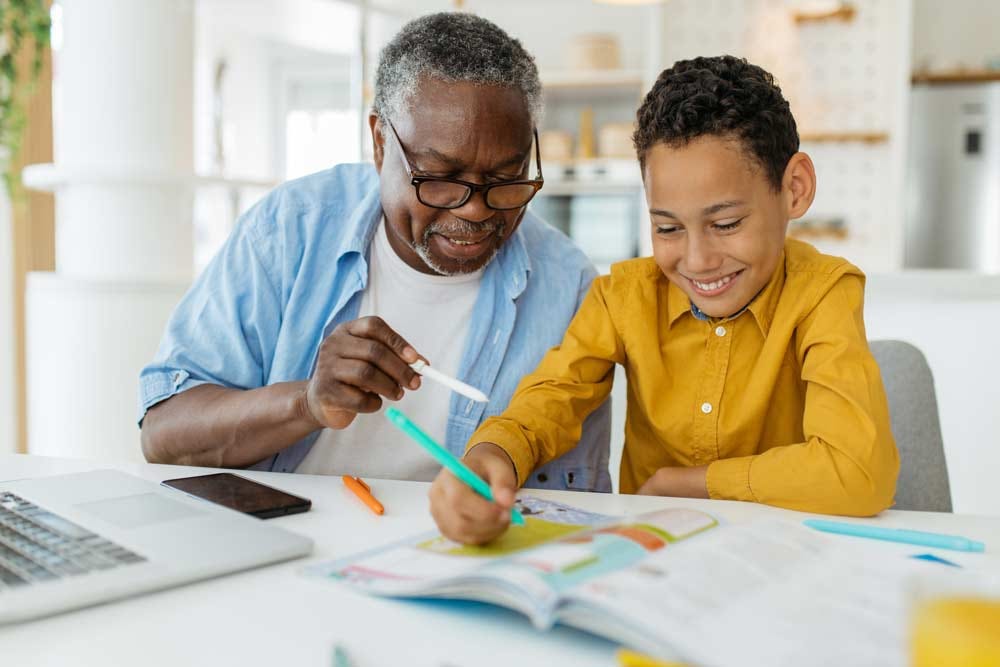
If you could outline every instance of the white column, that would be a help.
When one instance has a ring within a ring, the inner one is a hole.
[[[56,100],[55,164],[30,166],[23,174],[27,186],[56,192],[56,272],[29,275],[26,299],[29,451],[34,454],[141,460],[135,416],[138,372],[152,357],[167,317],[192,277],[192,151],[193,0],[92,0],[63,3],[63,43],[57,57],[59,94]]]

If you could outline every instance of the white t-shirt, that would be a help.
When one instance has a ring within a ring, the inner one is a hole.
[[[370,253],[368,283],[360,304],[359,317],[378,315],[437,369],[454,377],[457,373],[483,271],[456,276],[428,275],[409,267],[390,246],[384,219],[375,233]],[[340,430],[324,429],[296,472],[318,474],[343,474],[377,478],[431,481],[441,466],[385,418],[383,412],[386,406],[393,404],[438,442],[444,444],[451,391],[437,383],[423,379],[419,390],[404,389],[405,396],[395,403],[383,397],[383,411],[359,415],[347,428]]]

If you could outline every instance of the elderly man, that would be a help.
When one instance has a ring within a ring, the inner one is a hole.
[[[569,240],[525,210],[542,183],[536,132],[541,92],[536,66],[519,42],[488,21],[465,13],[442,13],[422,17],[406,25],[381,53],[370,125],[376,166],[344,165],[282,185],[250,210],[174,312],[155,359],[139,377],[143,454],[154,462],[431,481],[441,468],[377,413],[390,400],[452,452],[461,455],[472,432],[485,418],[503,411],[517,384],[560,339],[596,273],[584,256]],[[531,486],[608,491],[609,406],[605,405],[585,426],[582,446],[533,475]],[[424,380],[407,365],[418,358],[488,393],[491,401],[479,404]]]

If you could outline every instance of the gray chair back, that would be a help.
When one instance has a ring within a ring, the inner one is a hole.
[[[899,452],[901,466],[897,486],[894,509],[948,512],[952,511],[951,495],[932,373],[922,352],[912,344],[894,340],[870,341],[870,348],[879,366],[887,395],[892,430]]]

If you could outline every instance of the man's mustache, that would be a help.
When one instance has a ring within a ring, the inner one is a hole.
[[[445,236],[474,236],[497,233],[503,230],[505,223],[502,218],[493,218],[486,221],[473,223],[465,220],[457,219],[447,222],[434,222],[426,227],[423,234],[424,242],[428,240],[431,234],[439,234]]]

